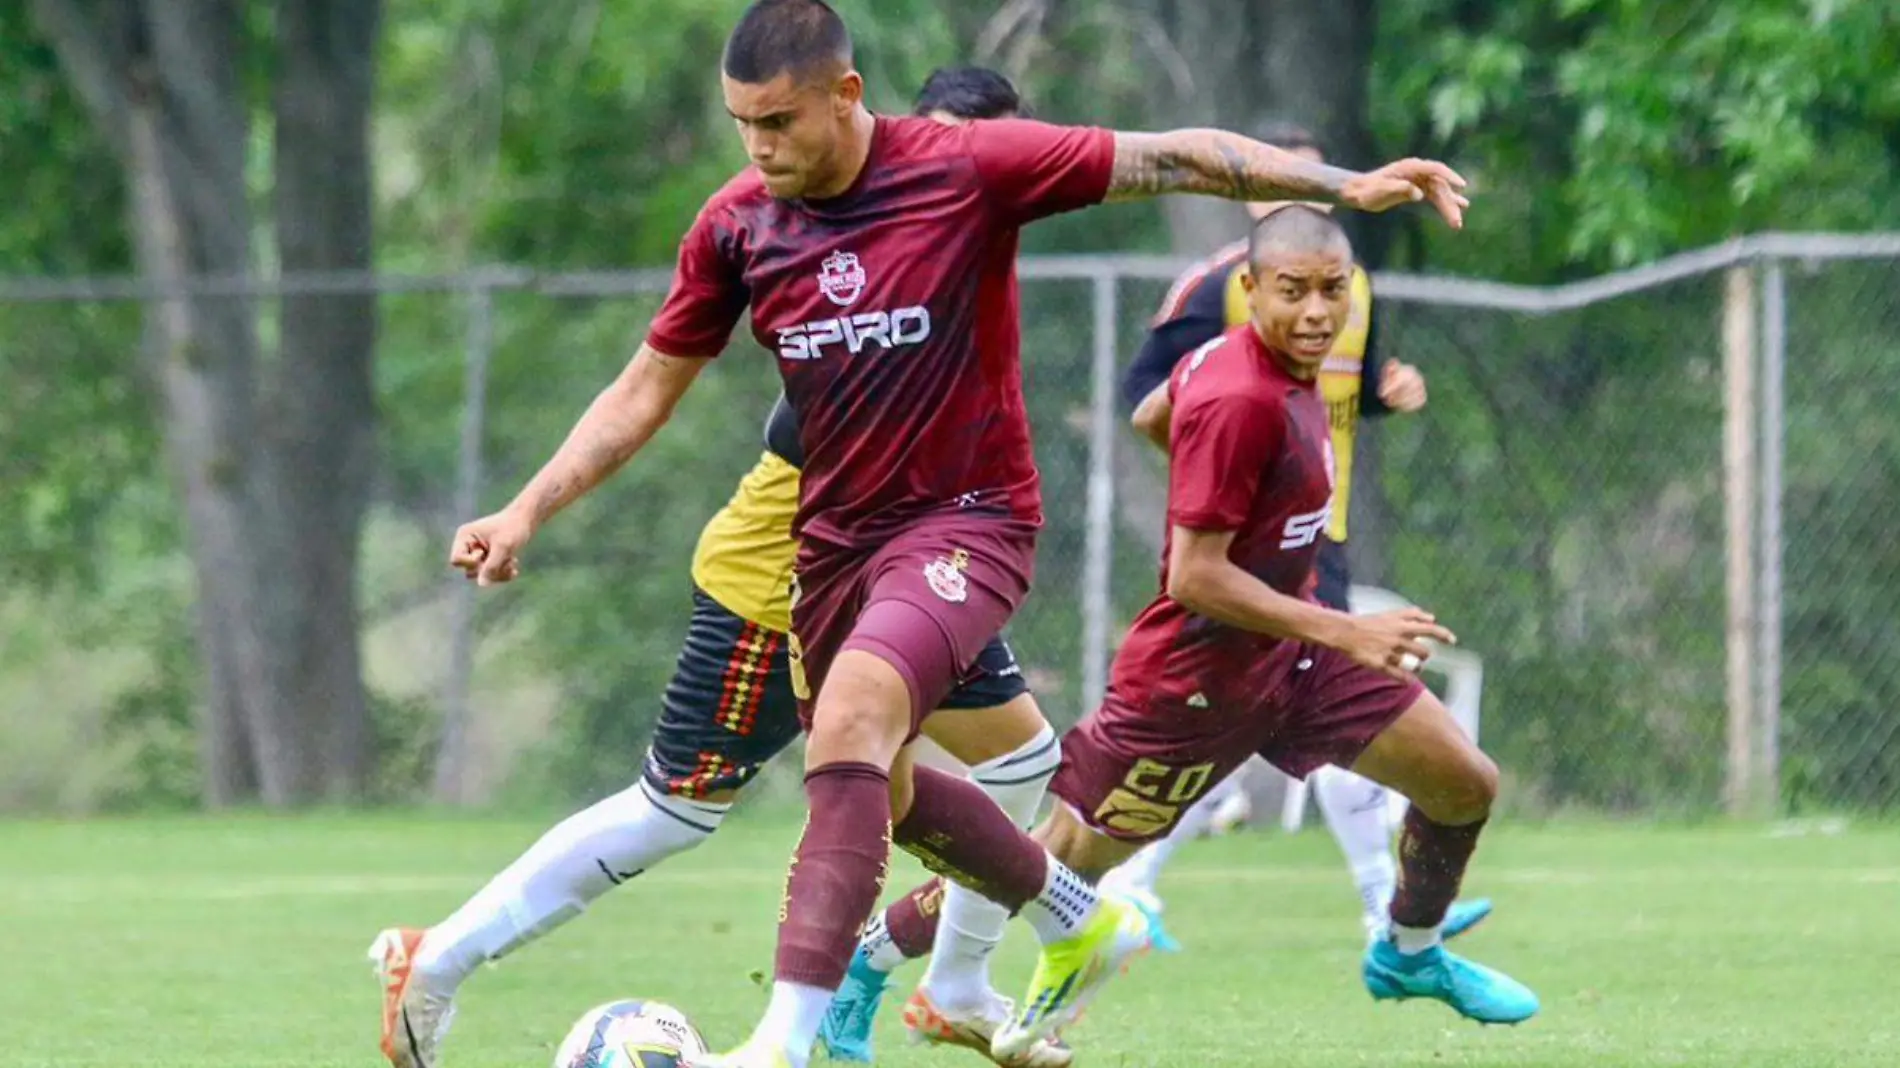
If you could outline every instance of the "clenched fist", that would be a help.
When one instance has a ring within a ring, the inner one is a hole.
[[[533,536],[533,525],[527,518],[507,509],[462,525],[455,534],[451,545],[450,565],[464,572],[467,578],[484,587],[513,580],[519,573],[519,553]]]

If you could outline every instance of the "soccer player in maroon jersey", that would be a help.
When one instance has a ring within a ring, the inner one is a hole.
[[[1349,312],[1352,256],[1345,233],[1327,213],[1296,204],[1262,219],[1252,230],[1245,286],[1252,319],[1198,349],[1173,372],[1169,520],[1159,594],[1139,616],[1117,654],[1105,703],[1064,737],[1064,763],[1050,789],[1061,802],[1037,836],[1082,875],[1097,877],[1167,831],[1201,794],[1256,752],[1296,777],[1332,763],[1399,790],[1414,801],[1403,825],[1399,886],[1389,906],[1390,929],[1366,950],[1362,976],[1375,998],[1432,997],[1481,1022],[1517,1023],[1538,1011],[1536,995],[1504,974],[1451,954],[1440,945],[1440,928],[1489,811],[1498,772],[1412,672],[1431,654],[1421,639],[1455,640],[1430,614],[1414,608],[1361,617],[1322,605],[1315,594],[1319,545],[1333,506],[1334,456],[1317,374]]]
[[[1025,1005],[994,1037],[997,1057],[1018,1058],[1069,1020],[1147,939],[1147,920],[1127,903],[1099,900],[1092,887],[1050,856],[964,779],[911,766],[905,749],[918,726],[1026,595],[1042,513],[1020,380],[1015,254],[1022,225],[1109,199],[1198,192],[1240,200],[1314,199],[1374,211],[1423,200],[1459,226],[1462,179],[1441,163],[1406,159],[1365,175],[1317,164],[1231,134],[1205,130],[1133,135],[1016,120],[948,127],[927,119],[874,116],[865,106],[844,23],[821,0],[758,0],[743,15],[724,48],[721,87],[752,164],[709,200],[683,241],[673,289],[627,369],[593,403],[555,455],[504,510],[465,525],[454,536],[450,561],[483,585],[513,579],[535,529],[625,463],[649,440],[749,306],[753,338],[775,353],[806,456],[798,518],[793,677],[807,722],[808,823],[793,859],[781,912],[773,994],[763,1022],[726,1064],[801,1067],[880,888],[892,840],[940,873],[1025,916],[1045,947]]]

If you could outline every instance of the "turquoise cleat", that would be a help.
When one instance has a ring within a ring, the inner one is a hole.
[[[1168,932],[1163,923],[1159,899],[1149,893],[1129,893],[1124,897],[1141,912],[1148,922],[1152,948],[1161,952],[1173,953],[1180,952],[1183,946]]]
[[[1528,988],[1503,973],[1448,952],[1442,945],[1414,954],[1402,954],[1390,940],[1380,940],[1366,949],[1361,972],[1367,988],[1375,1000],[1403,1000],[1413,998],[1427,998],[1444,1002],[1460,1014],[1483,1024],[1518,1024],[1536,1014],[1540,1006],[1537,996]]]
[[[830,1060],[867,1063],[873,1062],[872,1026],[890,981],[889,974],[872,968],[863,948],[854,952],[843,983],[834,996],[819,1030],[818,1046]]]
[[[1482,898],[1469,901],[1456,902],[1449,908],[1441,927],[1441,937],[1446,940],[1453,939],[1468,932],[1486,919],[1493,912],[1493,904],[1489,899]]]

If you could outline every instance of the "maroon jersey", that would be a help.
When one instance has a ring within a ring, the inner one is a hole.
[[[968,508],[992,509],[1032,523],[1041,521],[1039,488],[1021,386],[1016,257],[1019,227],[1035,219],[1097,202],[1105,196],[1113,166],[1111,132],[1009,119],[951,127],[925,118],[878,117],[866,166],[847,192],[822,201],[775,200],[750,168],[709,200],[682,242],[675,284],[647,336],[650,347],[673,356],[710,357],[720,353],[748,302],[754,338],[776,354],[805,455],[797,534],[841,548],[875,545],[922,514]]]
[[[1283,594],[1311,599],[1318,542],[1330,517],[1334,469],[1327,416],[1316,382],[1299,381],[1280,368],[1250,325],[1242,324],[1184,359],[1169,382],[1172,404],[1168,547],[1163,551],[1161,586],[1166,590],[1173,526],[1200,531],[1235,531],[1228,559]],[[1140,614],[1117,654],[1111,683],[1121,700],[1143,705],[1142,696],[1215,708],[1252,708],[1280,683],[1267,675],[1285,671],[1284,658],[1267,656],[1281,640],[1196,616],[1163,593]]]

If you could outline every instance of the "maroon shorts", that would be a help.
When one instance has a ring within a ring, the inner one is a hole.
[[[980,652],[1000,631],[1027,594],[1033,571],[1036,531],[1032,525],[996,514],[951,513],[917,521],[874,550],[845,550],[803,542],[797,562],[793,598],[793,680],[802,722],[809,731],[814,701],[837,654],[850,648],[870,653],[894,666],[910,689],[912,737],[924,719],[976,665]]]
[[[1417,701],[1424,687],[1416,678],[1401,681],[1357,665],[1341,653],[1326,648],[1288,643],[1269,654],[1289,658],[1284,684],[1249,707],[1211,707],[1203,700],[1174,701],[1111,689],[1101,708],[1074,727],[1062,740],[1063,762],[1050,790],[1092,829],[1119,840],[1146,841],[1165,836],[1193,803],[1256,752],[1290,775],[1302,778],[1325,763],[1348,768],[1373,739]]]

